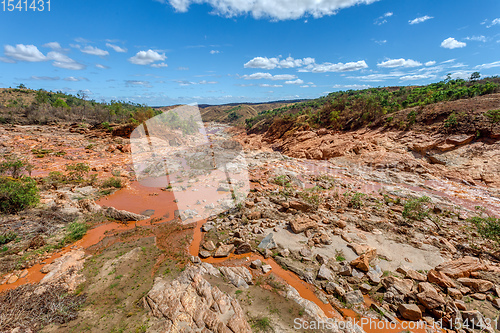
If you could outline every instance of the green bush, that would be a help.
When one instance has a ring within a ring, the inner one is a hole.
[[[113,187],[116,188],[120,188],[122,187],[122,183],[120,178],[112,177],[109,178],[103,181],[102,185],[101,183],[101,188],[109,188]]]
[[[0,175],[9,175],[13,178],[18,178],[22,177],[23,173],[27,172],[30,176],[33,166],[26,161],[10,156],[6,156],[2,162],[0,162]]]
[[[404,205],[404,209],[402,214],[405,218],[409,219],[418,220],[420,221],[429,216],[429,210],[426,206],[426,204],[431,202],[430,198],[426,196],[422,196],[422,197],[414,199],[407,200]]]
[[[447,128],[449,128],[454,127],[458,125],[458,118],[457,116],[453,111],[444,122],[444,126]]]
[[[492,123],[496,123],[500,122],[500,109],[496,109],[498,110],[490,110],[485,113],[485,116],[489,118]]]
[[[487,218],[479,217],[468,218],[468,221],[473,223],[476,227],[478,232],[483,238],[488,239],[495,241],[500,246],[500,219],[492,217],[485,217]]]
[[[6,177],[0,177],[0,213],[8,213],[13,214],[21,211],[25,209],[36,205],[39,201],[38,189],[34,180],[28,177],[17,179]]]
[[[3,245],[12,241],[16,239],[17,238],[17,234],[13,232],[9,232],[2,235],[0,235],[0,245]]]
[[[60,246],[61,247],[65,246],[65,245],[73,243],[83,238],[87,231],[87,225],[84,223],[78,222],[74,222],[69,224],[66,228],[67,233],[63,240],[61,241]]]

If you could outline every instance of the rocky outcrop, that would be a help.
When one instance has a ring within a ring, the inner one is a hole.
[[[156,317],[163,321],[164,332],[185,332],[188,327],[189,331],[203,332],[207,331],[218,332],[251,333],[251,329],[237,300],[221,291],[218,287],[211,285],[202,275],[209,270],[213,272],[213,268],[204,263],[204,266],[190,266],[176,279],[171,282],[161,278],[156,279],[152,288],[144,299],[144,304],[152,313]]]

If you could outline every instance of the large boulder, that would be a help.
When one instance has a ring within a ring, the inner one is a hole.
[[[398,311],[404,319],[413,321],[417,321],[421,319],[422,319],[422,312],[419,307],[415,304],[400,304],[398,308]]]
[[[492,289],[493,289],[494,285],[492,282],[485,280],[479,279],[463,278],[459,278],[457,281],[461,283],[461,284],[465,286],[470,287],[475,291],[478,292],[483,293]]]
[[[479,259],[474,257],[467,256],[462,258],[455,260],[443,263],[435,267],[436,270],[445,274],[450,277],[455,279],[463,277],[469,277],[471,272],[485,270],[488,268],[483,264],[481,263]]]
[[[294,233],[298,234],[303,232],[306,230],[313,228],[317,228],[317,226],[318,226],[316,222],[306,217],[299,217],[289,222],[290,223],[290,227]]]

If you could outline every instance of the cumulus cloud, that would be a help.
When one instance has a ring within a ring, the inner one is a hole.
[[[500,61],[495,61],[497,62],[488,63],[476,66],[475,68],[478,69],[487,69],[496,67],[500,67]]]
[[[301,59],[295,59],[292,57],[288,57],[282,60],[281,57],[275,57],[271,58],[263,57],[256,57],[244,64],[244,68],[258,68],[270,70],[276,68],[293,68],[311,64],[315,62],[314,58],[309,57]]]
[[[272,87],[274,88],[279,87],[283,87],[283,85],[275,84],[259,84],[260,87]]]
[[[107,47],[112,49],[116,52],[121,53],[126,53],[127,51],[127,49],[125,48],[123,48],[117,45],[109,43],[106,43],[106,45]]]
[[[274,75],[267,73],[258,72],[253,74],[247,75],[243,75],[242,77],[247,80],[256,79],[281,80],[292,80],[298,78],[294,75],[288,74]]]
[[[412,25],[421,23],[426,21],[430,19],[431,19],[435,18],[427,15],[424,16],[415,18],[416,19],[410,20],[409,19],[409,24]]]
[[[454,38],[450,37],[446,39],[441,43],[441,47],[450,49],[461,48],[465,47],[467,43],[458,41]]]
[[[429,61],[425,63],[425,66],[432,66],[436,64],[436,61]]]
[[[211,49],[210,54],[218,54],[221,52],[218,50],[212,50]]]
[[[92,55],[100,56],[104,56],[109,55],[109,52],[98,48],[97,47],[87,46],[79,50],[81,51],[81,52]]]
[[[375,40],[375,44],[376,43],[380,45],[386,44],[387,42],[387,40]]]
[[[55,51],[62,51],[63,49],[59,43],[57,42],[50,42],[43,45],[41,46],[48,48],[49,48]]]
[[[101,64],[97,64],[95,65],[97,68],[104,69],[109,69],[109,67]]]
[[[75,70],[81,70],[85,68],[86,68],[86,66],[57,51],[52,51],[47,54],[47,58],[51,60],[53,60],[53,66],[66,69]]]
[[[413,75],[407,75],[400,77],[401,82],[402,81],[414,80],[418,80],[434,78],[437,76],[430,74],[415,74]]]
[[[149,81],[145,81],[131,80],[126,80],[125,82],[127,86],[137,86],[148,87],[152,87]]]
[[[302,0],[304,1],[288,0],[273,1],[265,0],[156,0],[165,3],[169,3],[177,11],[182,12],[186,12],[191,4],[201,4],[205,3],[214,8],[213,13],[227,17],[250,14],[255,18],[270,18],[274,20],[282,20],[297,19],[304,16],[310,15],[316,18],[336,14],[339,10],[361,4],[371,4],[378,0]]]
[[[150,49],[147,51],[140,51],[134,56],[127,60],[133,64],[140,65],[150,65],[157,61],[163,61],[167,58],[164,53],[162,54],[159,53]]]
[[[304,83],[304,81],[300,79],[295,79],[297,80],[293,80],[285,81],[285,84],[291,84],[300,85]]]
[[[83,77],[77,77],[79,78],[71,76],[69,77],[64,78],[65,81],[73,82],[84,81],[90,81],[87,78]]]
[[[17,44],[15,47],[10,45],[4,45],[4,52],[5,56],[14,60],[20,61],[33,62],[39,62],[47,60],[46,56],[41,52],[39,51],[37,47],[33,45],[29,45]]]
[[[368,68],[368,66],[364,60],[360,60],[362,61],[343,63],[339,63],[335,64],[326,62],[327,63],[318,64],[314,63],[307,66],[303,68],[299,69],[299,72],[311,72],[315,73],[336,72],[345,72],[361,70],[361,69]]]
[[[407,67],[417,67],[423,65],[419,62],[411,59],[406,59],[408,60],[402,58],[398,59],[390,59],[381,63],[376,64],[379,67],[386,68]]]
[[[61,79],[58,77],[41,76],[31,76],[30,78],[31,80],[35,80],[52,81],[56,81]]]

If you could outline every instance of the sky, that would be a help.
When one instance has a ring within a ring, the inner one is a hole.
[[[80,90],[96,101],[122,100],[154,106],[195,103],[214,104],[317,98],[333,91],[397,85],[421,85],[443,80],[449,72],[455,78],[467,78],[476,70],[483,76],[500,75],[500,0],[198,0],[55,0],[45,1],[43,11],[39,0],[34,12],[31,1],[8,0],[0,4],[0,87],[14,87],[22,83],[30,88],[65,92],[75,94]]]

